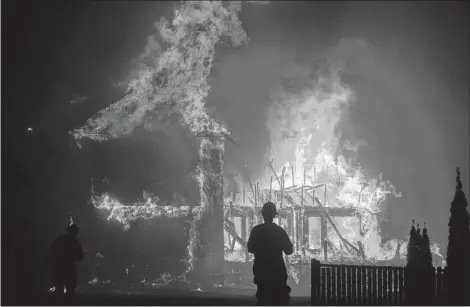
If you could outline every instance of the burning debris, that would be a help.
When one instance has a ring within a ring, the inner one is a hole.
[[[149,219],[162,216],[167,217],[182,217],[196,214],[200,208],[187,205],[182,205],[175,202],[171,203],[160,201],[159,197],[150,197],[144,193],[142,199],[130,205],[125,205],[106,193],[96,196],[92,185],[91,200],[95,208],[101,211],[106,216],[108,220],[115,220],[124,225],[124,229],[129,229],[130,223],[139,219]]]
[[[400,197],[391,183],[384,180],[381,175],[374,178],[369,175],[358,165],[354,165],[353,157],[346,159],[341,153],[339,141],[335,135],[335,129],[340,120],[342,112],[354,95],[353,91],[341,83],[336,69],[324,74],[312,88],[304,90],[301,95],[281,92],[270,110],[268,124],[271,135],[271,145],[270,153],[273,158],[267,165],[267,173],[256,182],[238,182],[242,196],[238,198],[236,190],[225,198],[225,240],[226,260],[249,261],[249,256],[244,247],[251,227],[262,220],[259,210],[263,202],[272,201],[279,205],[280,213],[277,223],[285,228],[292,240],[297,258],[321,258],[325,261],[354,261],[358,262],[383,260],[394,258],[396,243],[383,245],[378,230],[378,222],[383,218],[381,205],[388,196]],[[355,155],[364,142],[353,144],[346,142],[342,147]],[[292,265],[299,260],[289,256],[289,261]]]

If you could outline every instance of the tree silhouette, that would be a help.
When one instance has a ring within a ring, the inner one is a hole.
[[[420,258],[421,266],[426,269],[432,268],[433,266],[432,256],[429,237],[427,232],[426,223],[424,223],[423,233],[422,233],[420,245]]]
[[[410,230],[409,239],[407,249],[407,264],[406,266],[410,268],[416,267],[417,259],[417,254],[418,254],[417,250],[416,239],[417,235],[416,230],[414,223],[414,219],[412,222],[412,226]]]
[[[460,180],[460,172],[458,167],[456,180],[457,184],[454,199],[451,204],[449,223],[449,231],[447,252],[446,285],[446,293],[449,300],[448,304],[465,305],[470,305],[470,297],[467,284],[470,284],[470,243],[469,214],[467,210],[468,203],[465,195],[462,189],[462,184]]]
[[[421,230],[418,222],[417,227],[415,240],[416,250],[416,268],[420,268],[422,267],[421,258],[421,249],[422,239]]]
[[[416,271],[419,261],[418,254],[417,237],[417,233],[413,219],[412,224],[410,231],[408,244],[407,249],[406,279],[405,283],[405,287],[407,304],[415,305],[418,296],[416,290],[417,280],[418,282]]]

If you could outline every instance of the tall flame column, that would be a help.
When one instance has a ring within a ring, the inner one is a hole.
[[[190,264],[189,269],[200,276],[205,275],[205,273],[214,274],[218,274],[223,271],[224,259],[224,246],[223,227],[224,223],[223,206],[223,168],[224,138],[212,136],[205,136],[200,139],[199,161],[196,172],[196,179],[198,179],[201,208],[192,223],[190,233],[189,258]]]

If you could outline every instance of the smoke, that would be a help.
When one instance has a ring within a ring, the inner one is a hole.
[[[340,119],[328,126],[328,135],[340,145],[352,144],[363,168],[373,175],[383,173],[403,195],[402,199],[387,200],[384,205],[387,221],[381,224],[383,238],[405,238],[412,218],[426,220],[433,237],[443,246],[446,241],[448,209],[454,187],[454,169],[456,165],[468,165],[468,142],[468,111],[459,104],[469,98],[453,80],[448,79],[444,62],[455,71],[461,58],[456,53],[446,54],[442,46],[436,49],[439,40],[444,38],[451,47],[464,39],[461,32],[455,42],[451,42],[450,34],[436,33],[434,25],[430,24],[429,9],[413,5],[373,5],[367,9],[359,4],[345,5],[353,10],[335,9],[337,15],[324,28],[320,23],[314,28],[315,21],[296,20],[295,26],[284,23],[277,27],[275,13],[282,11],[284,21],[294,9],[274,3],[265,7],[266,14],[262,17],[263,23],[243,20],[250,37],[250,45],[245,49],[218,54],[211,79],[212,90],[207,102],[215,107],[215,116],[223,120],[241,145],[240,149],[228,146],[226,150],[226,169],[235,170],[256,179],[265,174],[267,158],[280,141],[289,142],[292,135],[283,133],[284,123],[280,122],[276,105],[290,101],[305,102],[320,80],[335,80],[354,94],[348,100],[347,107],[341,110]],[[285,159],[292,158],[293,145],[287,153],[276,152]],[[317,6],[312,14],[318,17],[325,12],[325,8]],[[418,19],[422,22],[422,27],[414,27]],[[441,27],[448,27],[445,20],[441,20]],[[257,20],[260,16],[248,16]]]
[[[342,83],[338,74],[338,69],[331,64],[324,73],[317,71],[307,70],[300,67],[290,76],[286,76],[286,82],[292,85],[288,88],[283,87],[272,93],[273,103],[268,111],[268,120],[266,124],[270,133],[271,146],[269,152],[269,156],[279,160],[281,164],[288,162],[297,162],[298,166],[303,168],[304,165],[313,165],[318,150],[323,147],[339,149],[335,130],[340,120],[342,111],[353,97],[353,92]],[[297,79],[311,83],[299,88],[295,83]],[[300,158],[297,152],[300,146],[303,151]],[[318,75],[317,79],[305,78],[312,75]],[[299,144],[304,141],[307,144]],[[298,157],[302,161],[296,161]]]
[[[437,100],[430,94],[436,90],[427,86],[431,82],[439,89],[445,89],[444,83],[436,83],[438,79],[422,71],[411,70],[405,58],[400,57],[399,49],[386,46],[376,46],[363,39],[342,39],[331,56],[342,60],[345,66],[344,80],[356,93],[356,101],[346,112],[338,130],[342,132],[342,138],[354,141],[366,139],[367,143],[359,152],[360,162],[366,169],[376,173],[383,172],[387,178],[396,183],[397,189],[403,192],[404,199],[387,202],[385,209],[390,221],[382,226],[385,237],[404,236],[409,226],[409,216],[426,220],[434,231],[434,238],[440,239],[446,232],[445,226],[447,213],[443,209],[448,201],[449,193],[443,191],[453,191],[452,167],[445,162],[447,158],[445,136],[447,127],[440,126],[432,109]],[[429,191],[442,191],[445,193],[433,193]],[[429,174],[425,180],[424,174]]]

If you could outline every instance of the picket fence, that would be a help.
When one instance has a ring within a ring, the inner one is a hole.
[[[312,305],[401,305],[410,304],[414,305],[423,303],[430,304],[441,304],[443,297],[443,268],[439,268],[429,271],[426,278],[420,280],[421,283],[417,289],[416,285],[415,272],[409,272],[403,267],[384,266],[354,265],[322,264],[313,259],[311,266],[311,301]],[[426,296],[426,301],[421,300]]]

